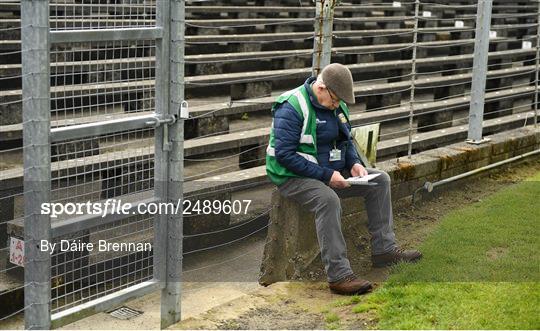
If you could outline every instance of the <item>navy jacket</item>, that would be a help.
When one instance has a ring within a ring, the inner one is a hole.
[[[317,125],[317,140],[318,164],[308,161],[296,153],[302,131],[302,120],[300,116],[290,104],[286,102],[274,111],[274,125],[275,155],[278,162],[291,171],[301,176],[317,179],[328,183],[334,171],[350,170],[355,163],[362,164],[354,147],[350,133],[351,126],[340,122],[338,115],[342,109],[333,111],[319,104],[310,86],[316,79],[312,77],[306,80],[304,84],[309,94],[311,103],[316,111]],[[334,148],[334,144],[341,152],[341,160],[329,162],[330,150]]]

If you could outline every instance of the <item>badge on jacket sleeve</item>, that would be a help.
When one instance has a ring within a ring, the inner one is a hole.
[[[347,120],[343,113],[339,113],[338,116],[338,117],[343,124],[347,123]]]

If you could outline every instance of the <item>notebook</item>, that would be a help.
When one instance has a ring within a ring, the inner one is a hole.
[[[377,183],[370,183],[371,180],[379,176],[381,174],[377,173],[375,174],[369,174],[365,176],[361,177],[350,177],[346,179],[347,182],[352,185],[373,185]]]

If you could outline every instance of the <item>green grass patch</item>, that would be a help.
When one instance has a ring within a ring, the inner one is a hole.
[[[362,300],[362,298],[358,295],[354,295],[341,299],[337,300],[332,304],[336,307],[340,307],[347,306],[360,303]]]
[[[333,330],[340,329],[341,324],[340,322],[340,318],[337,314],[333,312],[330,312],[325,315],[325,321],[326,323],[325,328],[329,330]]]
[[[332,312],[330,312],[326,314],[325,318],[325,322],[328,323],[333,323],[339,321],[339,319],[340,319],[338,315]]]
[[[438,227],[421,246],[424,257],[418,264],[401,264],[396,267],[386,284],[353,309],[359,313],[374,309],[379,319],[378,328],[393,329],[540,329],[540,173],[528,180],[501,191],[480,202],[455,211],[444,218]]]
[[[366,302],[355,306],[352,310],[355,313],[363,313],[380,307],[380,305],[373,303]]]

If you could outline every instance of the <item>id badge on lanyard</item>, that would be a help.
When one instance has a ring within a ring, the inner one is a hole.
[[[330,152],[329,159],[330,162],[335,161],[340,161],[341,159],[341,150],[336,148],[336,143],[334,140],[334,150],[333,148]]]

